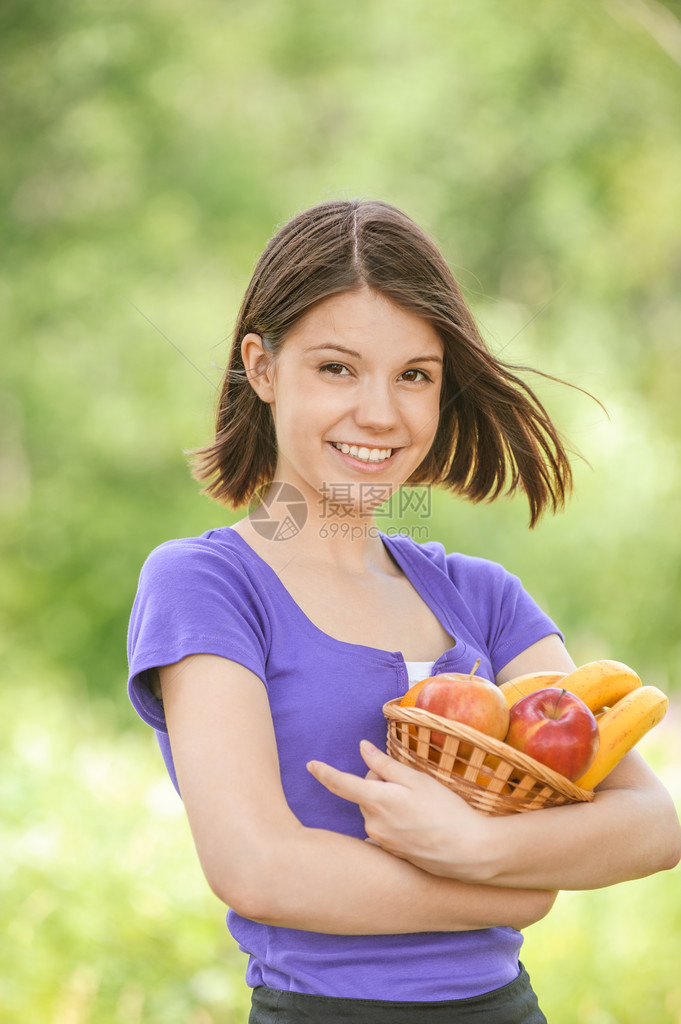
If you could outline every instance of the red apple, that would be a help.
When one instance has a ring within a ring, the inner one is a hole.
[[[496,685],[488,680],[472,674],[444,673],[432,677],[424,684],[415,701],[416,707],[469,726],[500,740],[504,739],[509,725],[509,708],[503,695]],[[444,745],[444,734],[432,731],[431,738],[433,743],[440,746]]]
[[[517,701],[510,710],[510,723],[505,742],[571,780],[579,778],[589,767],[597,751],[599,743],[599,733],[595,717],[586,704],[577,696],[564,689],[555,686],[538,690]]]

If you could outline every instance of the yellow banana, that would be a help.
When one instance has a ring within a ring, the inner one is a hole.
[[[503,683],[499,687],[510,708],[520,699],[540,689],[560,684],[565,677],[566,673],[553,671],[540,671],[519,676]]]
[[[585,664],[564,676],[559,685],[578,697],[596,714],[604,708],[610,708],[630,692],[642,685],[639,676],[630,668],[623,663],[606,659]]]
[[[586,790],[591,790],[608,775],[625,754],[651,729],[661,721],[668,709],[668,697],[656,687],[647,685],[635,688],[599,717],[598,724],[600,743],[595,758],[584,775],[575,781],[576,785]]]

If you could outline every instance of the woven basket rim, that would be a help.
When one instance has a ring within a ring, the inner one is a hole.
[[[590,802],[593,798],[593,791],[582,789],[564,776],[513,747],[471,727],[419,708],[400,706],[401,696],[383,704],[383,713],[387,719],[411,725],[428,727],[481,748],[486,752],[507,762],[520,771],[534,775],[537,779],[573,801]]]

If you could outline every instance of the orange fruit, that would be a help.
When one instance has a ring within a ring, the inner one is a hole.
[[[418,681],[410,687],[399,702],[399,706],[404,707],[413,707],[420,692],[423,687],[433,677],[428,677],[419,681]]]

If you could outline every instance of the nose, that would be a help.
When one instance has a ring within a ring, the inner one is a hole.
[[[384,382],[365,380],[357,395],[357,401],[353,416],[358,426],[378,432],[391,430],[399,421],[399,411],[396,399],[389,384]]]

